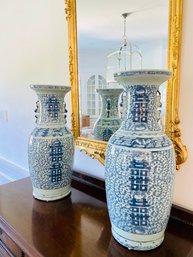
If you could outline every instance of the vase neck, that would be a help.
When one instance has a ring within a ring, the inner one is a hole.
[[[118,109],[118,103],[119,97],[121,92],[117,92],[117,94],[113,93],[115,94],[110,95],[104,94],[100,94],[102,101],[102,108],[101,112],[100,117],[105,118],[113,119],[115,118],[119,118]]]
[[[157,93],[159,88],[158,86],[150,85],[133,85],[127,87],[127,92],[128,96],[130,93],[130,99],[128,102],[126,119],[124,120],[122,124],[121,129],[129,131],[142,132],[142,133],[147,132],[155,132],[161,131],[161,128],[159,124],[158,110]]]
[[[67,112],[66,109],[64,99],[65,94],[63,93],[58,94],[52,93],[47,93],[39,94],[38,92],[38,101],[39,99],[37,106],[36,113],[37,122],[36,120],[37,126],[43,127],[46,126],[51,126],[49,125],[56,127],[63,125],[66,123],[66,117],[65,113]]]

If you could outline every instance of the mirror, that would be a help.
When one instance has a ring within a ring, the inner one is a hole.
[[[179,62],[181,34],[182,1],[167,0],[145,1],[134,1],[122,0],[121,3],[116,1],[97,1],[95,5],[89,1],[85,1],[66,0],[66,11],[69,29],[69,62],[72,91],[72,124],[76,145],[92,157],[97,159],[104,164],[107,136],[101,138],[95,133],[97,121],[104,111],[108,119],[111,114],[111,110],[112,102],[115,101],[117,119],[122,119],[122,112],[121,111],[124,106],[124,92],[117,93],[105,100],[104,91],[118,87],[120,91],[120,85],[115,85],[112,74],[117,69],[117,65],[112,57],[118,50],[120,54],[121,45],[124,45],[124,34],[128,37],[128,46],[132,45],[132,49],[136,49],[133,55],[132,63],[125,65],[128,70],[129,64],[134,68],[148,68],[169,69],[173,71],[173,76],[168,83],[166,92],[163,86],[161,90],[162,100],[162,120],[163,128],[173,141],[176,151],[177,169],[186,160],[187,156],[186,147],[182,144],[180,130],[178,127],[179,122],[178,113],[179,73]],[[141,54],[134,56],[136,52],[141,53],[142,59],[138,58]],[[129,13],[126,18],[121,14]],[[130,47],[128,51],[131,55]]]
[[[126,112],[126,95],[123,91],[123,87],[116,82],[113,77],[113,73],[129,69],[146,69],[154,67],[158,69],[167,69],[167,51],[168,29],[168,0],[163,0],[136,2],[126,0],[122,0],[121,4],[117,1],[105,1],[99,0],[93,8],[93,2],[87,1],[85,6],[81,0],[77,2],[77,19],[78,53],[79,86],[80,104],[80,136],[92,139],[107,141],[110,137],[120,126]],[[162,116],[165,117],[166,95],[166,86],[162,86],[161,90],[162,102]],[[92,11],[94,7],[94,16]]]

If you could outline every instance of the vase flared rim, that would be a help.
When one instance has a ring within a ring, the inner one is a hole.
[[[171,76],[172,74],[172,72],[168,70],[154,69],[142,69],[140,70],[130,70],[122,71],[114,73],[114,76],[129,76],[146,75],[166,75]]]
[[[70,86],[58,85],[50,85],[46,84],[48,85],[30,85],[30,88],[34,90],[47,91],[66,91],[66,92],[70,91],[71,87]]]
[[[101,93],[107,94],[120,93],[124,90],[124,88],[118,87],[116,88],[100,88],[96,89],[96,92]]]
[[[140,70],[134,70],[122,71],[114,73],[114,77],[117,82],[123,84],[123,85],[128,84],[128,85],[137,84],[142,84],[140,83],[147,84],[157,85],[161,84],[167,80],[172,76],[172,72],[168,70],[154,69],[142,69]]]

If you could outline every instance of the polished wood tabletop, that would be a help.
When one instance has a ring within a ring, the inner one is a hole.
[[[32,197],[32,193],[31,180],[27,178],[0,187],[0,210],[1,222],[11,237],[25,252],[28,256],[63,257],[127,257],[132,256],[139,257],[193,257],[193,227],[171,219],[168,225],[163,244],[155,250],[144,252],[140,252],[126,249],[114,240],[111,234],[110,225],[106,203],[99,200],[87,194],[73,188],[71,195],[61,200],[50,202],[45,202],[37,200]]]

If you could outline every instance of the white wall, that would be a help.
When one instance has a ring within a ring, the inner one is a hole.
[[[98,161],[94,159],[93,159],[79,150],[80,149],[76,149],[75,153],[74,164],[73,170],[89,175],[90,175],[96,178],[104,180],[104,175],[105,169],[103,165]]]
[[[35,83],[40,84],[69,84],[67,34],[67,25],[65,17],[63,0],[16,0],[0,1],[0,156],[27,169],[28,169],[27,152],[27,147],[29,135],[34,127],[35,123],[34,113],[36,97],[35,93],[28,86]],[[70,100],[70,93],[68,97],[68,107]]]

